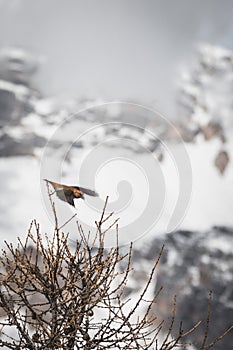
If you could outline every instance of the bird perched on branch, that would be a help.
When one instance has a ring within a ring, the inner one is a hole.
[[[54,190],[54,192],[60,200],[67,202],[71,205],[74,206],[74,199],[78,199],[79,198],[84,199],[84,194],[91,196],[97,197],[98,195],[95,191],[85,188],[77,186],[70,186],[58,183],[44,179],[44,181],[45,181],[53,186]]]

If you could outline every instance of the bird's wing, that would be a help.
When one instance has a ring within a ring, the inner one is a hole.
[[[91,196],[98,197],[98,193],[93,190],[82,187],[74,187],[78,189],[85,194]]]
[[[61,200],[66,202],[73,206],[75,206],[74,203],[74,195],[72,190],[67,190],[66,188],[65,192],[63,189],[57,190],[55,189],[57,197]]]

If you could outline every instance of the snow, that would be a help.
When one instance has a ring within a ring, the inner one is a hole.
[[[209,249],[214,251],[219,250],[223,252],[227,255],[228,254],[232,254],[232,246],[230,241],[229,244],[226,244],[226,241],[223,241],[221,237],[220,235],[220,237],[216,237],[212,238],[208,241],[208,247]]]
[[[232,113],[232,106],[233,100],[232,96],[233,80],[233,68],[232,64],[233,60],[233,52],[220,47],[204,44],[199,46],[199,58],[192,70],[183,69],[181,73],[180,88],[181,89],[180,100],[181,104],[184,103],[185,117],[188,115],[190,123],[195,122],[199,125],[204,126],[209,120],[220,122],[227,134],[231,137],[233,124]],[[191,109],[191,113],[187,112],[187,107]]]
[[[17,85],[7,81],[3,80],[0,79],[0,89],[5,90],[11,92],[16,95],[19,100],[24,100],[30,94],[30,90],[26,87],[22,85]]]
[[[22,140],[24,136],[25,132],[25,130],[21,127],[23,126],[18,126],[13,128],[9,126],[5,126],[7,127],[4,127],[4,132],[15,140]]]
[[[126,160],[117,158],[116,149],[105,149],[107,159],[111,162],[102,165],[95,174],[89,174],[85,180],[79,172],[90,153],[90,149],[73,149],[70,156],[70,163],[64,163],[62,181],[63,183],[74,184],[78,182],[78,173],[82,180],[81,185],[95,188],[100,195],[100,198],[87,198],[85,202],[76,201],[76,209],[73,209],[65,203],[54,198],[62,222],[76,213],[79,221],[88,229],[94,230],[95,221],[99,219],[106,195],[110,195],[108,211],[116,211],[113,219],[120,217],[119,228],[123,234],[120,238],[121,243],[125,244],[132,240],[139,240],[140,245],[148,237],[164,231],[171,216],[179,194],[179,178],[175,167],[168,155],[165,155],[165,160],[154,168],[151,164],[151,156],[138,155],[129,150],[121,150]],[[47,231],[47,224],[51,228],[52,222],[46,202],[46,189],[41,178],[48,178],[52,180],[59,180],[53,172],[62,157],[65,150],[57,149],[51,153],[50,168],[40,174],[41,166],[40,159],[29,157],[0,158],[1,174],[1,194],[0,209],[2,213],[0,224],[2,228],[2,238],[7,237],[11,240],[20,234],[25,234],[32,219],[36,218]],[[228,168],[223,176],[219,174],[213,165],[213,160],[219,145],[217,140],[206,143],[201,137],[196,144],[186,144],[191,163],[193,175],[193,185],[191,201],[188,209],[180,228],[192,230],[205,230],[215,225],[226,225],[233,226],[233,218],[232,214],[233,200],[232,192],[233,176],[232,167]],[[133,222],[136,218],[140,217],[147,204],[146,194],[151,184],[152,177],[154,180],[153,185],[157,194],[158,209],[157,218],[147,234],[141,237],[140,226],[134,227]],[[112,243],[113,235],[107,237],[108,245]],[[167,197],[163,203],[164,189]],[[77,232],[74,221],[73,229]],[[144,168],[137,167],[142,163]],[[135,231],[130,230],[131,224]],[[162,185],[165,180],[166,188]],[[158,215],[162,209],[162,216]],[[71,237],[75,239],[75,233]],[[71,229],[68,225],[67,230]]]
[[[30,157],[12,157],[10,158],[0,158],[0,165],[1,169],[0,178],[1,187],[0,208],[1,213],[0,222],[1,229],[0,246],[3,247],[3,241],[5,240],[16,243],[17,237],[25,237],[31,221],[35,219],[39,222],[43,232],[47,231],[51,228],[51,224],[44,210],[40,194],[39,169],[40,165],[37,159]]]
[[[56,98],[43,98],[45,99],[38,100],[35,104],[35,112],[39,114],[40,115],[44,115],[46,118],[49,114],[54,113],[54,111],[59,107],[57,106],[58,102]]]
[[[21,126],[19,127],[18,128],[24,134],[27,132],[31,133],[32,132],[40,136],[45,137],[48,139],[51,137],[54,132],[56,128],[56,124],[46,125],[42,118],[37,114],[33,113],[29,113],[25,118],[24,117],[21,123]],[[11,128],[13,131],[10,133],[14,132],[14,129],[18,129],[16,128]]]
[[[79,221],[89,230],[95,228],[95,221],[99,219],[106,196],[109,195],[108,212],[114,211],[113,220],[120,217],[120,244],[128,244],[132,239],[142,245],[147,238],[167,232],[170,226],[175,229],[174,223],[170,225],[175,208],[178,203],[180,225],[176,228],[195,230],[206,230],[215,225],[224,225],[233,226],[232,206],[233,169],[231,162],[233,146],[232,133],[232,96],[230,88],[233,77],[229,63],[219,63],[218,59],[233,57],[232,53],[208,47],[200,54],[207,64],[217,68],[212,74],[199,64],[196,68],[195,74],[184,72],[184,76],[182,93],[184,97],[196,97],[187,101],[192,111],[189,119],[191,128],[196,125],[203,127],[211,120],[217,117],[228,137],[224,145],[219,139],[214,138],[207,142],[201,134],[190,143],[174,143],[164,140],[159,149],[165,157],[160,163],[156,156],[158,149],[153,152],[144,153],[154,140],[148,132],[142,132],[140,128],[131,128],[121,124],[121,112],[131,118],[137,111],[138,106],[117,103],[105,104],[101,101],[83,100],[78,103],[71,99],[66,102],[52,98],[34,100],[35,112],[23,117],[20,126],[5,127],[5,132],[15,139],[22,139],[25,133],[31,132],[47,138],[48,144],[45,149],[35,149],[35,157],[1,158],[0,163],[2,169],[0,188],[2,194],[0,208],[3,214],[0,223],[4,230],[4,234],[13,239],[20,232],[25,232],[31,220],[36,216],[45,228],[52,223],[51,212],[48,206],[45,183],[41,179],[46,178],[58,182],[96,188],[101,198],[86,198],[85,202],[76,200],[76,210],[54,197],[61,220],[64,222],[76,212]],[[229,151],[230,163],[221,176],[213,163],[221,147]],[[17,93],[23,92],[22,87],[6,82],[0,81],[0,85]],[[67,229],[72,233],[75,240],[77,230],[75,220]],[[218,86],[220,66],[224,72],[220,90]],[[188,156],[179,162],[175,157],[186,151]],[[156,135],[161,135],[165,126],[157,125]],[[185,190],[182,201],[188,201],[183,208],[178,195]],[[113,235],[109,234],[107,238],[109,245],[113,244]],[[105,123],[118,120],[118,128],[113,124]],[[73,108],[82,113],[69,114]],[[85,108],[99,106],[99,108],[86,111]],[[221,87],[226,94],[220,94]],[[152,127],[152,120],[147,124]]]
[[[188,151],[191,162],[193,174],[193,187],[191,203],[186,216],[182,224],[182,228],[193,230],[204,230],[216,225],[220,225],[233,226],[232,206],[233,204],[233,167],[230,165],[225,171],[224,175],[220,175],[215,167],[213,166],[215,157],[219,148],[219,141],[215,139],[206,143],[201,136],[195,144],[187,144],[186,147]],[[228,145],[229,149],[233,150],[233,139]]]

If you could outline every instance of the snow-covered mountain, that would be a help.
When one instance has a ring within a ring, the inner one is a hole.
[[[135,265],[133,288],[127,292],[130,293],[138,291],[145,282],[151,267],[151,261],[154,261],[165,241],[165,248],[157,273],[155,291],[158,291],[162,285],[163,289],[154,307],[153,312],[158,318],[158,322],[164,320],[168,323],[170,322],[174,294],[177,296],[177,302],[176,325],[178,329],[181,320],[186,329],[192,328],[195,323],[201,320],[202,324],[195,332],[189,335],[189,340],[200,346],[203,339],[207,312],[208,298],[209,291],[212,291],[210,330],[208,340],[209,342],[226,330],[229,326],[233,324],[233,288],[232,284],[233,270],[233,253],[232,249],[233,237],[233,228],[221,227],[214,227],[204,232],[202,231],[189,231],[179,230],[169,234],[165,237],[158,237],[145,244],[143,248],[135,249],[132,264]],[[225,349],[230,350],[232,342],[232,332],[218,344],[215,345],[215,349]]]
[[[154,188],[158,208],[155,208],[156,224],[152,222],[151,233],[167,231],[167,222],[171,219],[183,183],[186,187],[186,207],[180,215],[180,227],[186,229],[207,229],[214,225],[233,225],[231,210],[233,203],[232,189],[233,183],[232,160],[232,125],[231,116],[232,96],[230,90],[233,74],[232,64],[233,54],[223,49],[207,46],[203,46],[200,51],[197,62],[189,73],[182,73],[181,86],[179,94],[179,123],[172,125],[168,120],[152,109],[137,104],[83,100],[63,100],[59,98],[45,98],[36,90],[31,82],[35,69],[30,68],[34,63],[30,57],[16,50],[4,52],[5,71],[10,67],[8,74],[2,74],[0,82],[1,125],[0,132],[0,152],[2,168],[2,188],[1,209],[5,214],[1,220],[1,226],[5,228],[5,234],[11,231],[13,223],[8,218],[14,216],[14,227],[18,227],[18,232],[23,232],[31,219],[36,215],[39,219],[47,217],[41,197],[41,176],[57,181],[62,181],[75,184],[79,180],[83,185],[96,187],[101,196],[97,211],[92,212],[83,204],[78,206],[80,221],[85,221],[86,215],[95,221],[98,210],[101,210],[105,196],[109,195],[113,202],[110,209],[120,214],[122,223],[135,220],[135,213],[139,218],[144,209],[143,202],[149,201],[148,193]],[[129,211],[120,211],[126,204],[134,191],[134,200]],[[13,215],[16,208],[20,211],[26,208],[24,215]],[[186,158],[179,163],[178,154],[182,151]],[[6,201],[12,196],[11,205],[6,208]],[[123,186],[122,181],[128,183],[127,189]],[[122,203],[117,200],[120,192]],[[118,157],[117,164],[111,161]],[[17,181],[11,180],[12,175]],[[29,204],[34,201],[34,207]],[[139,238],[130,236],[129,239]],[[189,179],[189,184],[184,184]]]
[[[186,128],[193,131],[192,135],[193,139],[200,134],[204,135],[204,139],[208,141],[216,137],[219,141],[219,152],[216,156],[214,164],[218,167],[219,171],[223,173],[230,159],[230,154],[232,150],[231,144],[233,125],[232,111],[233,101],[232,93],[233,85],[233,52],[219,47],[214,47],[210,45],[200,45],[198,61],[194,65],[192,70],[182,72],[182,76],[178,98],[179,106],[179,115],[182,119],[182,125],[185,131]]]
[[[135,240],[135,264],[137,272],[134,283],[134,289],[146,274],[150,261],[155,258],[162,243],[166,243],[166,251],[158,274],[157,285],[163,285],[164,289],[180,295],[179,317],[191,324],[203,317],[206,291],[212,289],[214,293],[213,313],[217,313],[222,326],[232,323],[232,291],[229,286],[233,278],[233,256],[230,248],[233,243],[233,169],[232,165],[233,151],[232,87],[233,81],[233,52],[207,45],[201,47],[198,58],[193,69],[182,73],[178,98],[179,106],[179,123],[173,124],[154,110],[134,103],[106,103],[102,101],[80,100],[43,97],[31,83],[33,69],[29,69],[32,60],[16,51],[5,56],[6,67],[11,67],[9,74],[0,74],[0,139],[1,189],[0,208],[1,246],[4,239],[15,241],[16,237],[25,235],[30,221],[35,218],[41,223],[42,231],[49,231],[52,224],[46,200],[46,188],[42,181],[43,177],[56,181],[96,188],[100,195],[99,199],[87,199],[86,203],[76,202],[76,210],[55,199],[58,212],[63,222],[74,213],[78,213],[78,220],[88,229],[99,217],[106,195],[110,196],[108,209],[115,212],[115,218],[120,216],[120,243],[124,245]],[[163,296],[162,308],[155,310],[163,317],[168,317],[168,296]],[[219,344],[219,349],[229,349],[226,337],[226,343]],[[213,332],[221,328],[218,320],[214,325]],[[167,224],[173,220],[169,234],[165,234],[169,229]],[[66,228],[74,233],[74,225]],[[110,236],[108,244],[114,244]],[[178,224],[180,229],[173,230]],[[174,219],[174,212],[178,210]]]

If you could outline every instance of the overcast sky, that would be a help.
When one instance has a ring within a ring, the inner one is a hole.
[[[41,86],[45,94],[100,98],[109,101],[122,99],[132,101],[138,100],[147,103],[155,103],[160,111],[165,113],[172,118],[175,113],[174,95],[175,85],[180,67],[188,65],[194,54],[196,45],[201,41],[224,46],[233,49],[233,27],[232,22],[233,2],[226,0],[178,0],[174,1],[166,0],[42,0],[37,1],[27,0],[0,0],[0,47],[11,46],[17,46],[22,47],[44,58],[39,75]]]

